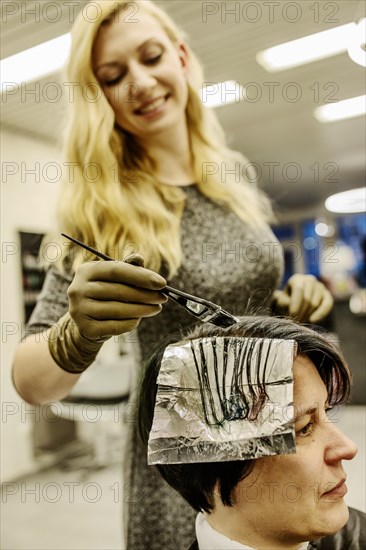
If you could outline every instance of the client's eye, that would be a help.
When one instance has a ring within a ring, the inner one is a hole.
[[[314,426],[314,422],[312,421],[311,421],[302,428],[296,431],[296,436],[301,437],[306,437],[312,434]]]

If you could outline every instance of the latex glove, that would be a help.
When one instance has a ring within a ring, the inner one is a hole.
[[[307,322],[316,323],[326,317],[333,307],[333,299],[331,294],[324,284],[319,281],[312,275],[296,274],[290,277],[284,290],[276,290],[274,293],[274,304],[276,309],[283,314],[287,314],[301,322]]]
[[[154,316],[159,313],[167,298],[158,291],[166,286],[166,280],[156,273],[143,267],[143,257],[134,253],[123,262],[105,261],[87,262],[78,268],[68,290],[69,311],[51,330],[49,341],[50,353],[58,365],[69,372],[79,373],[84,371],[93,361],[103,343],[112,336],[128,332],[137,327],[142,318]]]

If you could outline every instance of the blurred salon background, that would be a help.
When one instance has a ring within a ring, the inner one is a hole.
[[[158,2],[179,22],[206,69],[201,99],[216,111],[229,139],[230,147],[241,151],[248,159],[246,174],[273,199],[278,222],[272,228],[284,247],[286,269],[283,284],[293,273],[310,273],[328,285],[336,304],[324,325],[338,337],[354,378],[351,407],[335,412],[334,420],[358,443],[359,455],[351,464],[344,464],[348,474],[347,504],[366,511],[364,466],[366,421],[365,344],[366,306],[365,142],[365,2],[354,0],[327,2],[203,2],[199,0],[166,0]],[[96,364],[83,375],[67,401],[40,407],[25,404],[16,393],[11,382],[11,361],[43,283],[44,273],[38,254],[42,236],[52,228],[59,183],[65,173],[72,177],[72,167],[62,162],[61,140],[65,119],[65,108],[73,96],[73,83],[63,81],[60,70],[67,56],[70,27],[81,9],[87,18],[94,19],[98,12],[83,1],[2,1],[1,5],[2,31],[1,46],[1,108],[2,204],[1,208],[2,272],[1,440],[2,540],[3,549],[121,549],[123,504],[134,497],[132,488],[123,483],[121,463],[126,427],[135,412],[127,407],[130,377],[134,370],[134,335],[127,336],[120,345],[111,339]],[[60,251],[50,246],[44,252],[48,260],[55,260]],[[222,251],[226,254],[261,254],[240,247],[234,251]],[[205,166],[204,171],[220,170],[225,178],[225,166]],[[86,178],[98,177],[97,169],[90,165]]]

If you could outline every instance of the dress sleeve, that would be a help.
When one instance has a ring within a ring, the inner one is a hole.
[[[53,266],[48,269],[42,290],[39,296],[35,307],[27,324],[25,331],[25,336],[41,332],[49,328],[57,322],[68,310],[68,305],[67,290],[72,280],[73,276],[69,274],[63,274],[55,267]]]

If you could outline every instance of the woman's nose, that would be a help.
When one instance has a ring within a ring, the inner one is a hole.
[[[128,94],[132,97],[137,97],[148,90],[156,85],[156,81],[155,77],[151,74],[147,68],[137,64],[130,67],[128,78],[128,84],[131,84],[128,88]]]
[[[358,451],[356,444],[350,439],[337,427],[332,423],[329,427],[330,431],[328,442],[325,453],[325,458],[326,462],[330,463],[337,462],[343,460],[352,460],[356,455]]]

